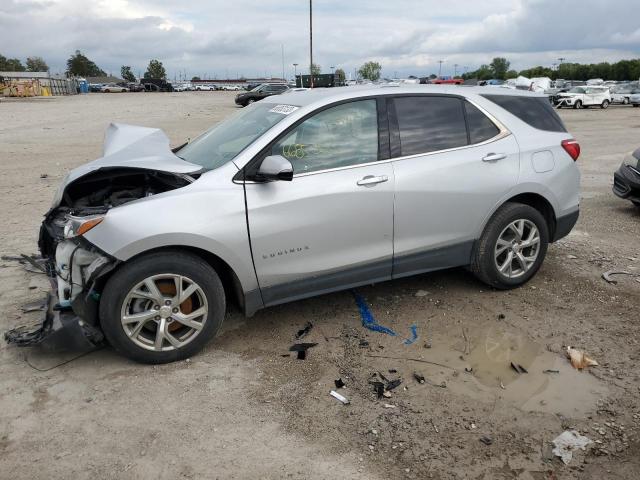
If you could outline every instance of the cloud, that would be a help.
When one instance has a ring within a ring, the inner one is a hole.
[[[600,0],[499,0],[447,2],[437,1],[325,0],[314,5],[314,60],[328,71],[330,66],[340,66],[350,73],[366,60],[381,61],[384,74],[427,74],[438,71],[438,60],[444,59],[443,73],[453,73],[453,64],[472,69],[498,55],[506,56],[517,69],[536,64],[551,65],[560,55],[571,61],[600,62],[640,56],[640,30],[633,14],[612,15],[612,6]],[[281,50],[284,46],[286,74],[292,75],[292,63],[298,63],[301,70],[308,62],[308,3],[297,0],[257,3],[246,0],[93,0],[3,0],[0,4],[0,53],[12,57],[43,56],[55,71],[64,71],[66,59],[78,48],[105,70],[117,73],[123,64],[132,65],[134,72],[143,71],[151,58],[161,59],[171,77],[177,70],[192,75],[280,75],[282,70]],[[637,0],[617,0],[615,11],[632,13],[637,9]]]

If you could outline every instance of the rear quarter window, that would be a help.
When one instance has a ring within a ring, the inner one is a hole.
[[[567,132],[567,131],[562,121],[550,104],[547,98],[543,97],[535,97],[504,95],[498,95],[485,94],[480,95],[503,108],[529,125],[540,130],[555,132]]]

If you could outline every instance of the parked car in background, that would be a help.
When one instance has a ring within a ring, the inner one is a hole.
[[[579,86],[573,88],[566,92],[558,93],[554,98],[554,102],[558,108],[567,107],[572,107],[576,109],[593,106],[599,106],[604,109],[608,108],[611,102],[611,95],[608,87],[592,86]]]
[[[629,99],[629,103],[635,107],[640,107],[640,88],[635,90],[634,91],[630,96]]]
[[[629,104],[630,100],[630,96],[634,89],[630,85],[626,84],[627,85],[614,85],[610,87],[611,99],[611,103],[616,104]]]
[[[132,92],[144,92],[146,88],[142,84],[134,82],[130,82],[126,84],[127,88]]]
[[[173,88],[174,91],[179,92],[188,91],[192,90],[192,85],[189,83],[175,83],[177,84],[172,84]]]
[[[101,90],[103,86],[103,84],[89,84],[89,91],[95,93],[101,92]]]
[[[197,91],[215,91],[216,87],[215,86],[211,84],[206,84],[198,83],[194,85],[194,90]]]
[[[247,92],[238,94],[235,99],[235,103],[243,107],[267,97],[280,94],[286,92],[290,88],[285,84],[262,84]]]
[[[382,86],[290,92],[267,98],[235,114],[177,150],[159,129],[112,124],[105,134],[104,157],[72,170],[64,179],[43,222],[39,244],[53,287],[49,295],[45,324],[36,334],[22,329],[6,335],[16,343],[72,332],[82,338],[105,339],[120,353],[140,362],[163,363],[189,358],[214,337],[224,320],[228,300],[237,299],[247,316],[263,308],[326,293],[452,267],[466,266],[483,282],[497,289],[512,289],[529,282],[543,263],[549,244],[569,234],[578,219],[580,174],[576,164],[580,149],[544,95],[503,89],[419,85],[388,88]]]
[[[622,164],[614,174],[614,180],[613,193],[619,197],[625,199],[630,200],[635,206],[640,207],[640,147],[633,152],[629,154],[624,160]]]
[[[120,93],[129,92],[129,88],[125,86],[120,85],[113,83],[109,83],[111,84],[106,84],[101,87],[101,92],[106,93]]]

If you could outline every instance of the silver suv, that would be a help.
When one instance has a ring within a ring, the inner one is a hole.
[[[54,286],[42,329],[37,332],[9,332],[8,339],[20,344],[44,343],[51,334],[66,329],[94,343],[105,337],[116,350],[137,361],[153,363],[169,362],[191,356],[216,334],[223,321],[228,301],[237,301],[248,316],[262,308],[325,293],[451,267],[466,266],[484,283],[502,290],[525,284],[541,266],[549,244],[568,234],[578,219],[579,201],[578,147],[544,96],[512,90],[418,85],[405,87],[375,86],[294,91],[265,99],[240,111],[184,146],[171,151],[167,137],[160,130],[112,124],[107,132],[103,157],[72,171],[61,186],[42,226],[39,245]]]

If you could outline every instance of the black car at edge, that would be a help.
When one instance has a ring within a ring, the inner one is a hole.
[[[614,194],[621,198],[630,200],[635,205],[640,208],[640,147],[633,152],[633,153],[626,157],[622,164],[614,174],[614,183],[613,190]]]
[[[249,91],[238,94],[235,99],[236,104],[244,107],[251,103],[253,103],[269,96],[281,94],[290,88],[284,84],[262,84]]]

